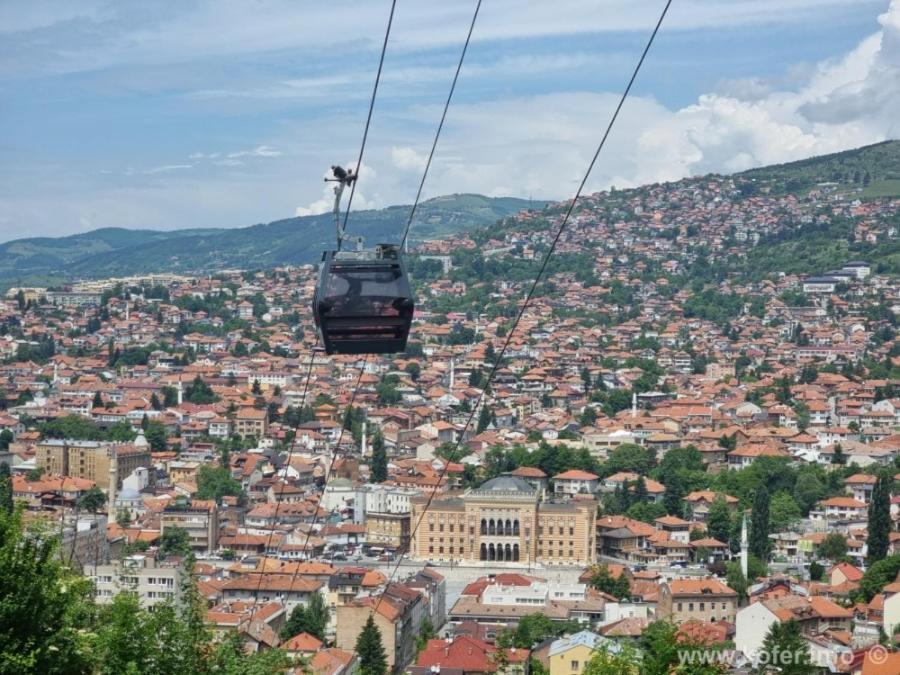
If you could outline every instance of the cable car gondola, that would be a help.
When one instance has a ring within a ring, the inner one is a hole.
[[[339,167],[331,167],[335,178],[326,180],[337,182],[334,210],[338,234],[336,250],[325,251],[322,256],[320,274],[313,301],[314,317],[326,354],[377,354],[401,352],[405,350],[414,310],[414,303],[400,247],[393,244],[379,244],[373,249],[362,248],[362,239],[357,239],[357,249],[353,251],[342,250],[344,232],[340,222],[340,201],[343,188],[356,181],[356,175]]]

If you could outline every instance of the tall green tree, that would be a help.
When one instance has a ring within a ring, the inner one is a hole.
[[[219,398],[210,387],[198,374],[191,383],[185,389],[183,397],[185,401],[196,404],[207,404],[217,402]]]
[[[590,581],[592,587],[621,599],[630,597],[631,591],[630,583],[627,576],[623,573],[614,579],[607,565],[601,564],[595,569]]]
[[[773,672],[775,670],[783,675],[812,675],[820,671],[812,664],[808,642],[802,636],[799,623],[793,620],[782,622],[777,621],[772,624],[763,642],[762,652],[759,656],[759,665],[756,670],[760,675]]]
[[[769,517],[770,527],[773,531],[778,532],[786,530],[792,527],[801,519],[802,515],[800,508],[796,501],[791,494],[785,491],[781,491],[772,496],[769,509]]]
[[[643,504],[647,502],[649,493],[648,492],[646,481],[643,475],[641,475],[636,482],[634,493],[634,499],[637,504]]]
[[[370,480],[374,483],[379,483],[387,480],[388,474],[388,462],[384,438],[380,429],[377,429],[373,435],[372,444],[372,457],[370,471]]]
[[[160,536],[159,557],[164,558],[169,555],[187,556],[191,554],[192,550],[190,544],[189,532],[185,529],[177,526],[171,526],[165,528]]]
[[[5,462],[0,462],[0,513],[4,513],[10,515],[13,513],[14,506],[12,480],[9,464]]]
[[[768,560],[770,542],[768,537],[770,525],[769,504],[770,499],[768,489],[762,484],[757,490],[752,511],[749,536],[749,551],[762,560]]]
[[[49,532],[25,528],[21,505],[11,513],[0,512],[0,586],[3,590],[0,605],[0,673],[87,673],[91,671],[91,654],[88,635],[80,629],[91,624],[94,611],[91,583],[65,566],[58,555],[58,538]]]
[[[874,487],[868,509],[867,566],[885,558],[889,548],[889,537],[891,528],[890,505],[890,495],[893,479],[889,472],[884,470],[879,473],[878,478]]]
[[[843,558],[847,555],[848,547],[846,538],[840,532],[830,532],[825,537],[819,547],[818,554],[822,558],[836,562]]]
[[[684,493],[680,482],[673,482],[665,486],[665,490],[663,503],[667,513],[680,518],[684,516]]]
[[[329,618],[329,609],[320,593],[311,594],[309,604],[295,606],[280,633],[282,639],[288,639],[304,632],[313,635],[324,642]]]
[[[383,646],[381,633],[375,623],[372,615],[370,614],[356,641],[355,650],[359,663],[359,672],[363,675],[387,675],[388,669],[386,653]]]
[[[166,449],[168,435],[164,424],[156,420],[150,420],[144,432],[145,437],[152,451],[162,451]]]
[[[870,601],[876,594],[880,593],[884,586],[894,581],[900,573],[900,554],[895,554],[886,557],[871,565],[866,571],[860,583],[860,591],[866,601]]]
[[[623,643],[621,648],[614,650],[604,646],[594,652],[586,666],[583,675],[639,675],[640,658],[634,647],[627,643]]]
[[[709,536],[724,543],[729,542],[732,525],[732,517],[731,513],[723,494],[718,494],[710,506],[707,516],[707,529]]]
[[[197,474],[197,497],[201,499],[214,500],[218,503],[225,496],[243,497],[241,483],[232,477],[229,469],[224,466],[217,467],[205,465],[199,468]]]
[[[490,409],[487,405],[483,405],[480,410],[477,425],[476,433],[482,433],[488,427],[492,420],[492,413]]]
[[[106,503],[107,499],[106,494],[95,486],[86,491],[78,500],[77,504],[79,509],[95,513],[101,510]]]

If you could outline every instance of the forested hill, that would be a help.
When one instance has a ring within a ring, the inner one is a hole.
[[[233,268],[259,268],[315,261],[324,249],[334,244],[334,225],[332,215],[328,214],[292,218],[235,229],[203,229],[164,231],[106,228],[67,237],[19,239],[0,245],[0,288],[16,285],[41,285],[81,278],[100,278],[150,272],[191,272]],[[419,205],[411,237],[415,239],[438,237],[479,225],[488,225],[503,217],[533,205],[529,200],[514,198],[492,198],[471,194],[459,194],[433,198]],[[376,210],[354,211],[351,221],[352,234],[364,236],[369,243],[398,240],[405,226],[410,207],[402,205]],[[533,202],[537,209],[546,202]]]
[[[900,142],[893,141],[814,159],[724,176],[714,174],[622,190],[613,189],[583,197],[561,237],[538,292],[554,299],[561,315],[598,313],[572,304],[578,286],[603,288],[605,302],[636,312],[642,297],[671,297],[681,289],[695,296],[683,303],[685,314],[698,313],[697,306],[703,306],[702,314],[726,319],[746,303],[741,294],[701,293],[704,289],[779,279],[783,275],[824,275],[852,261],[866,260],[874,273],[900,275],[900,190],[890,193],[892,181],[900,185]],[[439,311],[459,311],[489,304],[511,286],[528,283],[533,277],[568,206],[557,202],[540,211],[505,220],[489,228],[476,228],[466,233],[476,247],[455,246],[449,279],[467,290],[463,295],[441,294],[434,302]],[[413,278],[422,288],[444,276],[439,264],[412,259]],[[506,305],[497,311],[514,311]]]
[[[858,196],[862,199],[885,196],[900,196],[900,141],[893,140],[845,151],[789,163],[750,170],[737,175],[750,179],[761,186],[769,186],[777,194],[800,193],[822,183],[832,182],[844,189],[858,190]]]
[[[184,230],[167,232],[108,228],[68,237],[23,239],[0,244],[0,289],[15,285],[47,285],[76,279],[99,278],[150,272],[207,272],[231,268],[261,268],[314,261],[334,241],[333,222],[329,213],[231,229]],[[828,193],[827,199],[866,200],[900,196],[900,141],[888,141],[856,149],[743,172],[730,177],[741,193],[727,198],[738,202],[755,196],[770,198],[791,197],[806,201],[812,191]],[[832,217],[828,202],[821,202],[822,211],[829,211],[829,224],[817,223],[815,227],[796,223],[771,231],[760,230],[763,240],[748,259],[731,260],[732,271],[757,272],[787,271],[812,273],[849,257],[870,256],[891,272],[900,267],[900,249],[895,238],[855,243],[850,220]],[[539,209],[548,204],[513,198],[492,198],[464,193],[431,199],[419,205],[412,239],[438,238],[469,229],[482,242],[509,229],[510,215],[530,206]],[[590,208],[603,218],[641,219],[632,209],[638,203],[657,204],[665,220],[680,219],[686,202],[666,199],[673,191],[704,192],[704,182],[721,180],[722,176],[707,176],[586,197],[579,209]],[[394,206],[383,209],[353,212],[352,233],[364,236],[369,243],[397,240],[405,225],[410,206]],[[650,237],[662,237],[690,247],[714,234],[709,223],[699,219],[686,234],[678,235],[672,230],[650,231]],[[565,205],[555,203],[531,219],[531,227],[541,229]],[[738,214],[738,218],[752,224],[754,213]],[[721,232],[728,238],[735,232]]]

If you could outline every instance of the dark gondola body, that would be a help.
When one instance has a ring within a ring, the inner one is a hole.
[[[372,354],[397,353],[405,350],[414,311],[414,303],[401,252],[396,245],[381,244],[373,249],[353,251],[327,251],[323,253],[319,279],[313,302],[314,318],[327,354]]]

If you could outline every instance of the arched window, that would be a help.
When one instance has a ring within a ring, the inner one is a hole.
[[[497,559],[496,552],[494,544],[490,544],[488,548],[488,560],[490,561],[494,561]]]
[[[505,547],[505,555],[504,559],[508,561],[512,561],[512,552],[510,544],[506,544]]]
[[[494,519],[490,519],[488,525],[488,534],[490,535],[494,535],[496,534],[496,530],[495,523]]]
[[[487,548],[486,544],[482,543],[480,547],[480,551],[479,560],[483,561],[487,560],[488,557]]]
[[[508,518],[505,522],[505,526],[503,534],[506,535],[511,535],[512,533],[512,526],[511,522]]]
[[[481,521],[480,532],[483,536],[487,534],[487,520],[483,518]]]
[[[515,536],[519,536],[520,534],[520,524],[518,519],[517,519],[513,521],[513,535]]]
[[[513,544],[513,561],[519,561],[520,557],[520,551],[519,544],[515,544],[514,546]]]

